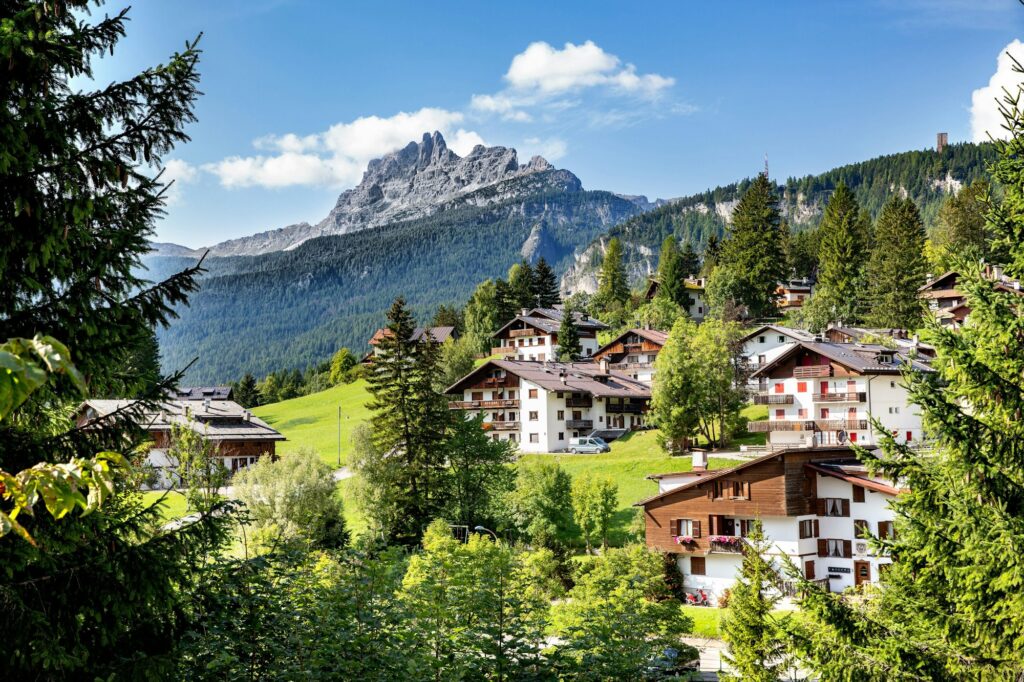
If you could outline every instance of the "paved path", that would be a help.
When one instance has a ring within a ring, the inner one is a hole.
[[[719,639],[700,637],[684,637],[682,641],[697,648],[700,653],[699,657],[700,663],[701,680],[718,680],[718,672],[721,668],[721,654],[725,646],[724,642]]]
[[[333,472],[334,481],[339,481],[344,480],[350,478],[354,476],[354,472],[347,467],[343,467]]]

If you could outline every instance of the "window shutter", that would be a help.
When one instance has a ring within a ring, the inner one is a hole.
[[[819,557],[827,557],[827,541],[824,539],[818,539],[817,544]]]
[[[843,540],[843,555],[846,559],[852,557],[852,541],[848,540]]]
[[[813,523],[813,537],[819,537],[820,533],[819,522],[819,520],[815,519]]]
[[[853,488],[853,502],[861,503],[865,501],[865,490],[862,486],[854,485]]]
[[[826,516],[826,500],[823,498],[818,498],[816,501],[816,514],[819,516]]]
[[[699,520],[695,520],[692,522],[693,532],[693,538],[697,538],[701,537],[701,523]]]
[[[749,500],[750,498],[750,482],[745,480],[742,484],[742,498]]]
[[[670,534],[674,536],[679,536],[679,519],[674,518],[670,520]]]
[[[844,498],[840,501],[842,502],[841,509],[841,515],[844,517],[850,517],[850,500]]]

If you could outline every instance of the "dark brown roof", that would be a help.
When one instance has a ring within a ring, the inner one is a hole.
[[[560,305],[559,307],[545,308],[538,307],[528,311],[528,317],[537,318],[537,317],[546,318],[555,321],[560,325],[564,316],[564,310]],[[609,328],[608,325],[586,314],[579,311],[574,311],[574,318],[578,327],[585,329],[600,330]]]
[[[653,343],[663,347],[670,333],[664,331],[648,329],[634,328],[623,332],[597,350],[594,355],[598,355],[622,339],[629,334],[635,334]]]
[[[550,391],[582,393],[602,397],[649,399],[652,391],[649,386],[617,371],[601,372],[600,364],[591,362],[568,363],[516,360],[490,360],[446,389],[445,393],[456,393],[464,390],[464,386],[473,382],[480,375],[498,368]]]
[[[411,334],[409,340],[422,341],[428,332],[435,342],[442,343],[447,340],[456,336],[454,327],[450,326],[443,326],[439,327],[416,327]],[[387,328],[379,328],[373,335],[368,343],[371,346],[375,346],[386,336],[390,335],[390,330]]]
[[[705,475],[697,477],[679,486],[637,502],[632,506],[645,506],[649,503],[692,488],[696,486],[749,468],[770,460],[776,457],[784,457],[788,454],[797,453],[807,454],[812,453],[815,457],[820,454],[823,460],[832,459],[848,460],[853,456],[854,450],[848,446],[829,448],[793,448],[771,452],[728,468],[710,471]],[[675,475],[685,475],[691,472],[679,472],[675,474],[659,474],[660,478]]]
[[[802,350],[807,350],[821,355],[859,374],[900,374],[904,368],[908,366],[915,370],[927,372],[933,371],[931,367],[917,359],[909,357],[904,351],[891,349],[881,345],[798,341],[792,347],[776,356],[752,373],[751,377],[764,376],[768,371]],[[891,354],[895,362],[887,363],[879,360],[880,354]]]

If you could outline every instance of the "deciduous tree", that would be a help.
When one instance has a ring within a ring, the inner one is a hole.
[[[574,520],[585,540],[588,554],[591,548],[592,540],[599,539],[602,547],[607,547],[609,528],[618,504],[618,486],[610,477],[585,474],[573,480],[571,492]]]

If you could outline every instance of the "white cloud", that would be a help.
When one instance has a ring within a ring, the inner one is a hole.
[[[585,103],[584,92],[609,97],[623,97],[650,102],[656,100],[676,83],[673,78],[653,73],[641,74],[633,64],[625,64],[615,55],[608,53],[591,40],[578,45],[568,42],[560,49],[542,41],[530,44],[524,51],[514,56],[504,78],[508,86],[502,91],[492,94],[477,94],[471,98],[470,109],[478,114],[499,116],[502,120],[518,122],[532,122],[539,113],[541,120],[548,120],[552,111],[563,111],[578,107]],[[540,109],[531,113],[530,109]]]
[[[1015,97],[1024,79],[1024,75],[1014,70],[1013,62],[1007,53],[1011,54],[1024,65],[1024,43],[1015,39],[1002,50],[998,56],[996,71],[991,77],[987,86],[974,90],[972,94],[971,117],[972,141],[977,142],[987,141],[990,135],[995,138],[1006,138],[1009,133],[1003,128],[1004,120],[999,107],[1007,92]]]
[[[196,181],[199,174],[199,169],[180,159],[170,159],[164,163],[161,181],[170,185],[165,193],[168,205],[173,205],[180,202],[182,198],[183,186]]]
[[[366,116],[344,123],[338,123],[321,133],[300,136],[290,133],[279,136],[264,136],[254,141],[253,146],[258,150],[278,153],[228,157],[216,163],[204,164],[203,169],[217,176],[222,186],[232,188],[257,186],[275,188],[299,185],[340,187],[357,184],[369,161],[419,140],[425,132],[439,131],[444,135],[450,148],[458,154],[465,155],[476,145],[485,143],[478,133],[457,126],[464,118],[463,113],[437,108],[423,108],[414,112],[400,112],[390,117]]]
[[[564,157],[566,155],[568,148],[565,140],[555,137],[543,139],[534,137],[524,139],[524,145],[520,148],[521,154],[521,158],[530,158],[536,155],[542,156],[549,161],[554,161]]]

